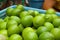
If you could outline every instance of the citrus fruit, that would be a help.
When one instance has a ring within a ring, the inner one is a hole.
[[[33,16],[33,12],[35,11],[31,10],[28,10],[28,13]]]
[[[9,18],[9,16],[8,16],[3,19],[5,20],[3,21],[8,22]]]
[[[45,14],[41,14],[39,15],[45,18]]]
[[[9,37],[10,35],[20,33],[20,28],[16,25],[11,25],[8,29],[8,33]]]
[[[25,39],[23,40],[38,40],[38,38],[37,34],[33,32],[29,32],[28,34],[24,34],[23,38]]]
[[[3,36],[8,36],[8,34],[7,30],[0,30],[0,34],[5,35]]]
[[[20,23],[20,18],[16,16],[12,16],[11,15],[10,20],[14,20],[18,23]]]
[[[12,12],[11,16],[18,16],[21,11],[19,10],[21,9],[14,9]]]
[[[3,22],[4,22],[4,20],[0,18],[0,23]]]
[[[26,27],[23,31],[23,33],[27,32],[25,33],[30,32],[35,32],[35,30],[30,27]]]
[[[39,40],[54,40],[54,38],[53,34],[52,34],[49,32],[45,32],[41,34],[40,33]]]
[[[23,39],[26,40],[38,40],[38,36],[37,35],[33,29],[29,27],[28,27],[24,29],[22,33]]]
[[[10,36],[9,40],[22,40],[22,37],[21,36],[17,34],[14,34]]]
[[[54,19],[53,22],[54,26],[56,26],[56,27],[60,26],[60,18],[56,18],[58,19]]]
[[[11,16],[12,12],[14,9],[12,8],[7,8],[6,13],[8,16]]]
[[[22,5],[17,5],[16,8],[22,10],[20,11],[24,10],[24,6]]]
[[[49,30],[47,31],[51,31],[54,27],[54,25],[53,24],[49,22],[45,22],[44,26]]]
[[[0,34],[0,40],[8,40],[8,37],[5,36]]]
[[[39,13],[38,11],[28,10],[28,13],[34,17],[40,14]]]
[[[39,15],[40,13],[38,11],[34,11],[33,14],[34,17]]]
[[[0,25],[0,30],[6,29],[7,27],[6,28],[7,23],[5,22],[1,22]]]
[[[46,22],[52,22],[53,20],[52,15],[50,14],[46,14],[45,17]]]
[[[58,40],[59,39],[60,40],[60,29],[59,28],[55,28],[51,30],[51,32],[54,36],[54,38]]]
[[[48,9],[46,12],[46,14],[55,14],[56,13],[54,9],[50,8],[52,9]]]
[[[60,29],[60,26],[59,27]]]
[[[28,27],[32,25],[33,21],[33,18],[30,14],[29,16],[24,16],[26,17],[21,18],[21,22],[24,27]]]
[[[52,14],[53,19],[55,19],[59,17],[55,14]]]
[[[30,14],[26,11],[22,11],[24,12],[21,12],[19,16],[21,17],[21,18],[26,16]]]
[[[24,28],[22,24],[18,24],[20,25],[18,26],[20,30],[20,32],[22,32]]]
[[[47,28],[43,26],[41,26],[37,29],[36,33],[39,35],[44,32],[48,32]]]
[[[9,20],[7,23],[7,28],[12,25],[17,25],[17,22],[13,20]]]
[[[45,21],[45,19],[41,16],[36,16],[35,18],[34,16],[33,23],[34,27],[38,28],[38,27],[43,25]]]

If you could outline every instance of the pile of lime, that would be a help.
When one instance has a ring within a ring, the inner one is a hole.
[[[25,10],[23,5],[16,5],[16,8],[7,8],[6,13],[7,16],[3,19],[0,19],[0,40],[60,40],[60,19],[56,14],[56,12],[52,9],[48,9],[46,12],[46,14],[41,13],[35,10]]]

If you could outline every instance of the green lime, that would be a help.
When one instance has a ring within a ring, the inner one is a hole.
[[[23,31],[23,33],[27,32],[25,33],[30,32],[35,32],[35,30],[30,27],[26,27]]]
[[[22,10],[20,11],[24,10],[24,6],[22,5],[17,5],[16,8]]]
[[[21,36],[17,34],[14,34],[10,36],[9,40],[22,40],[22,37]]]
[[[50,8],[52,9],[48,9],[46,12],[46,14],[55,14],[56,13],[54,9]]]
[[[18,16],[21,11],[19,10],[21,9],[14,9],[12,12],[11,16]]]
[[[17,22],[13,20],[9,20],[7,23],[7,28],[12,25],[17,25]]]
[[[21,17],[21,18],[26,16],[30,14],[26,11],[22,11],[24,12],[21,12],[19,16]]]
[[[0,18],[0,23],[3,22],[4,22],[4,20]]]
[[[52,22],[53,20],[53,18],[51,14],[46,14],[45,17],[46,22]]]
[[[60,29],[59,28],[55,28],[51,30],[51,33],[55,36],[53,37],[57,40],[59,39],[60,40]]]
[[[24,16],[26,17],[21,18],[21,22],[24,27],[27,27],[32,26],[33,21],[33,17],[30,15],[28,16]]]
[[[45,22],[44,26],[49,30],[47,31],[51,31],[54,27],[54,25],[53,24],[49,22]]]
[[[28,10],[28,13],[33,16],[33,12],[35,11],[31,10]]]
[[[60,26],[60,18],[55,19],[53,21],[53,25],[57,27]]]
[[[41,34],[40,33],[39,40],[55,40],[53,34],[52,34],[49,32],[45,32]]]
[[[48,32],[48,29],[46,27],[42,26],[41,26],[37,29],[36,33],[39,35],[44,32]]]
[[[8,40],[8,37],[5,36],[0,34],[0,40]]]
[[[10,20],[14,20],[18,23],[20,23],[20,18],[16,16],[12,16],[11,15]]]
[[[33,32],[29,32],[28,34],[24,34],[23,38],[25,39],[23,40],[38,40],[38,38],[37,34]]]
[[[9,21],[9,16],[8,16],[4,18],[4,21],[7,22]]]
[[[6,29],[7,27],[7,23],[5,22],[1,22],[0,25],[0,30]]]
[[[26,40],[38,40],[38,36],[37,35],[33,29],[29,27],[28,27],[24,29],[22,33],[23,39]]]
[[[7,8],[6,13],[9,17],[10,16],[12,15],[12,11],[15,9],[11,8]]]
[[[37,28],[40,26],[41,26],[45,23],[45,19],[41,16],[38,16],[34,17],[33,21],[33,25]]]
[[[20,33],[20,28],[16,25],[11,25],[8,29],[8,34],[9,36],[13,34],[17,34]]]
[[[0,34],[5,35],[3,36],[8,36],[8,34],[7,30],[0,30]]]
[[[28,13],[34,17],[40,14],[39,13],[38,11],[28,10]]]
[[[20,23],[18,27],[20,28],[20,32],[22,32],[24,29],[23,25],[21,24]]]
[[[60,26],[59,27],[60,29]]]
[[[55,14],[52,14],[53,19],[55,19],[59,17]]]
[[[39,15],[45,18],[45,15],[47,14],[41,14]]]

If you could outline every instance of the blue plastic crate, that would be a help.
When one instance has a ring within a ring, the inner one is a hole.
[[[43,4],[44,0],[28,0],[29,4],[30,7],[35,8],[42,9]]]
[[[39,9],[27,7],[24,6],[24,9],[27,10],[35,10],[41,13],[44,13],[45,15],[46,10]],[[6,16],[6,12],[7,8],[5,9],[0,11],[0,18],[4,18]],[[60,13],[58,12],[56,12],[56,15],[60,16]],[[15,5],[9,7],[14,8],[17,6]]]

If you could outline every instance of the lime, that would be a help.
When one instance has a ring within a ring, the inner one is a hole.
[[[25,39],[23,40],[38,40],[38,38],[37,34],[33,32],[29,32],[28,34],[24,34],[23,38]]]
[[[21,12],[19,16],[21,17],[21,18],[26,16],[30,14],[26,11],[22,11],[24,12]]]
[[[38,11],[28,10],[28,13],[34,17],[40,14],[39,13]]]
[[[53,19],[55,19],[59,17],[55,14],[52,14]]]
[[[51,30],[51,32],[54,36],[54,38],[58,40],[59,39],[60,40],[60,29],[59,28],[55,28]]]
[[[37,29],[36,33],[39,35],[44,32],[48,32],[47,28],[43,26],[41,26]]]
[[[14,9],[12,12],[11,16],[18,16],[21,11],[19,10],[21,9]]]
[[[17,5],[16,8],[22,10],[20,11],[24,10],[24,6],[22,5]]]
[[[41,34],[40,33],[39,40],[55,40],[53,34],[52,34],[49,32],[45,32]]]
[[[20,30],[20,32],[22,32],[24,28],[22,24],[18,24],[20,25],[18,26]]]
[[[10,20],[14,20],[18,23],[20,23],[20,18],[16,16],[12,16],[11,15]]]
[[[8,16],[11,16],[12,12],[14,9],[12,8],[7,8],[6,13]]]
[[[22,40],[22,37],[21,36],[17,34],[14,34],[10,36],[9,40]]]
[[[9,20],[7,23],[7,28],[12,25],[17,25],[17,22],[13,20]]]
[[[24,27],[27,27],[32,26],[33,21],[33,17],[30,15],[28,16],[24,16],[26,17],[21,18],[21,22]]]
[[[59,27],[60,29],[60,26]]]
[[[8,16],[3,19],[5,20],[3,21],[8,22],[9,18],[9,16]]]
[[[55,14],[56,13],[54,9],[50,8],[52,9],[48,9],[46,12],[46,14]]]
[[[45,18],[46,22],[52,22],[53,20],[52,15],[50,14],[46,14]]]
[[[0,34],[0,40],[8,40],[8,37],[5,36]]]
[[[29,27],[28,27],[24,29],[22,33],[23,39],[26,40],[38,40],[38,36],[37,35],[33,29]],[[28,33],[28,34],[27,35],[27,33]]]
[[[45,18],[45,15],[47,14],[41,14],[39,15]]]
[[[34,17],[39,15],[40,13],[38,11],[34,11],[33,14]]]
[[[4,22],[4,20],[0,18],[0,23],[3,22]]]
[[[6,29],[7,27],[6,28],[7,23],[5,22],[1,22],[0,25],[0,30]]]
[[[42,26],[44,24],[45,20],[42,16],[38,16],[34,17],[33,21],[33,25],[37,28],[40,26]]]
[[[35,32],[35,30],[30,27],[26,27],[23,31],[23,33],[27,32],[25,33],[30,32]]]
[[[7,30],[0,30],[0,34],[5,35],[3,36],[8,36],[8,34]]]
[[[54,19],[53,22],[54,26],[56,26],[56,27],[60,26],[60,18],[56,18],[58,19]]]
[[[49,22],[45,22],[44,26],[49,30],[47,31],[51,31],[54,27],[54,25],[53,24]]]
[[[10,35],[20,33],[20,28],[16,25],[11,25],[8,29],[8,33],[9,37]]]
[[[31,10],[28,10],[28,13],[33,16],[33,12],[35,11]]]

